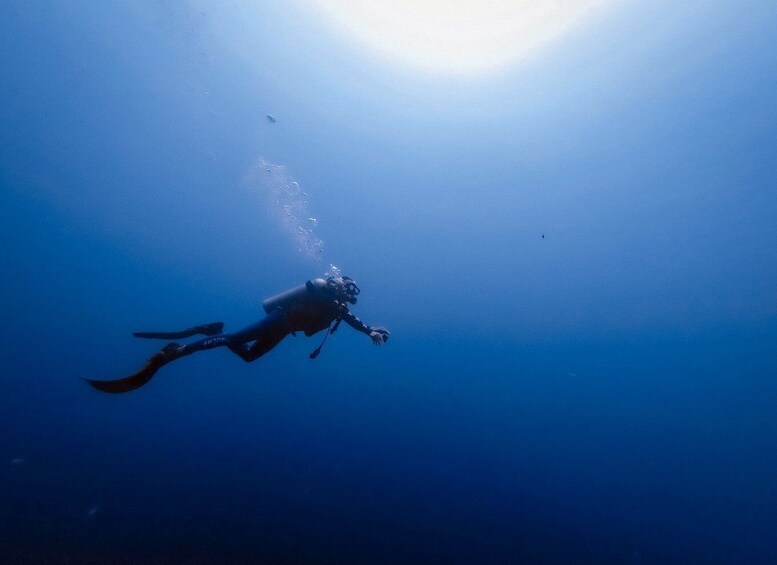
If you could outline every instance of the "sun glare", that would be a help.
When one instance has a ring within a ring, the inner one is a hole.
[[[493,72],[524,59],[584,20],[611,0],[306,0],[336,27],[357,39],[360,43],[394,61],[435,73],[464,75]]]

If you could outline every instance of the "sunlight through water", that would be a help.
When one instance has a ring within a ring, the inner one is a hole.
[[[391,60],[429,72],[457,75],[469,75],[493,72],[525,59],[542,47],[587,20],[612,0],[511,0],[393,0],[389,2],[378,2],[374,0],[305,0],[336,28],[354,38],[363,45]]]

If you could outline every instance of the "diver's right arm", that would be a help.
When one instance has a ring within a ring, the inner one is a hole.
[[[353,328],[366,334],[372,339],[374,345],[378,346],[384,344],[388,339],[390,334],[385,328],[369,326],[365,324],[357,317],[349,311],[346,310],[342,317],[345,322]]]

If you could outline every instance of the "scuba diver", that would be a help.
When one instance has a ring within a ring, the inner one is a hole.
[[[325,336],[318,348],[309,355],[312,360],[316,358],[330,333],[334,333],[342,321],[370,337],[375,345],[380,345],[388,341],[390,333],[383,327],[366,325],[348,310],[348,304],[355,304],[360,291],[354,280],[348,277],[331,276],[326,279],[319,278],[308,281],[304,284],[264,300],[263,307],[267,315],[263,320],[234,333],[223,333],[223,322],[217,322],[195,326],[179,332],[134,332],[135,337],[162,339],[179,339],[196,335],[207,336],[197,341],[183,345],[171,342],[150,358],[138,372],[127,377],[114,380],[100,380],[84,379],[95,389],[109,393],[122,393],[137,389],[147,383],[161,367],[170,362],[196,352],[221,347],[226,347],[247,362],[254,361],[271,350],[286,336],[301,331],[308,337],[327,328]]]

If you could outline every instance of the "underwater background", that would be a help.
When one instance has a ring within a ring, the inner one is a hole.
[[[388,63],[327,25],[305,2],[3,1],[0,5],[0,321],[0,562],[25,563],[777,563],[777,4],[770,2],[617,2],[518,64],[478,77],[439,75]],[[362,292],[352,311],[368,324],[385,324],[393,334],[383,348],[343,325],[313,362],[307,357],[323,337],[288,337],[268,355],[248,365],[224,349],[198,353],[167,366],[143,389],[115,397],[92,390],[80,378],[117,378],[135,371],[161,344],[132,338],[132,330],[174,330],[221,319],[233,331],[262,318],[261,299],[323,274],[332,264],[357,280]]]

